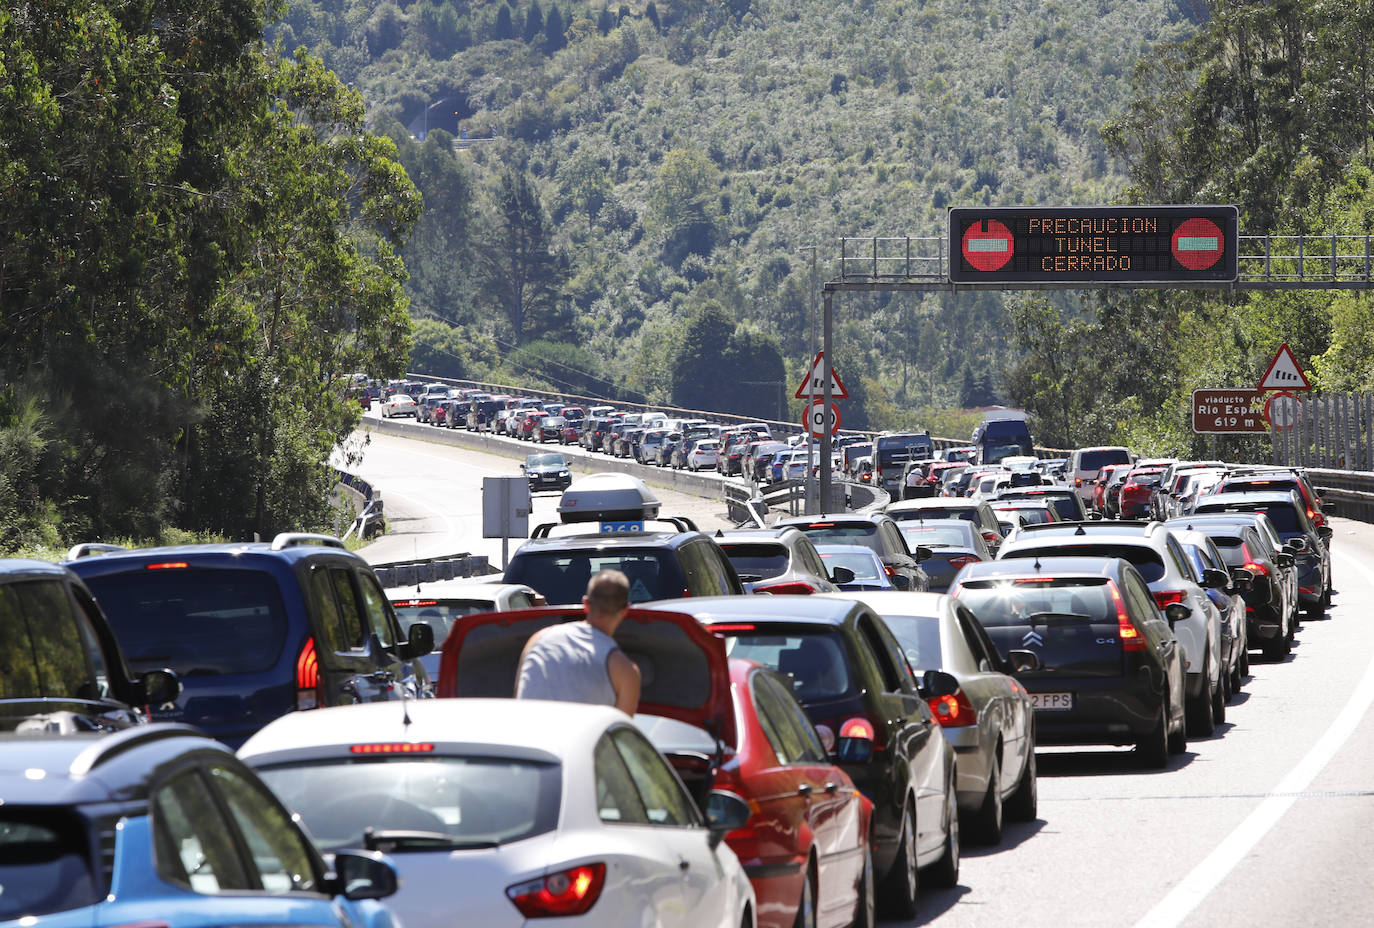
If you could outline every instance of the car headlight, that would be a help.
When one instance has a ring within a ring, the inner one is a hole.
[[[557,476],[564,477],[570,476],[570,471],[566,470],[561,470]]]

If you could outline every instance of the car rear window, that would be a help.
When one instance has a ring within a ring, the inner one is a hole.
[[[832,700],[850,695],[855,690],[850,676],[846,648],[839,634],[831,630],[772,632],[763,629],[752,631],[727,631],[727,653],[732,657],[751,660],[791,677],[795,694],[802,703]]]
[[[945,525],[928,525],[908,521],[899,527],[909,546],[913,548],[918,545],[930,547],[968,547],[972,545],[971,531],[967,526],[951,523],[947,520]]]
[[[913,520],[935,520],[958,519],[970,522],[978,522],[978,510],[974,507],[940,508],[931,507],[905,511],[899,510],[888,513],[896,521]]]
[[[1080,454],[1078,465],[1078,471],[1083,472],[1088,471],[1095,472],[1110,464],[1130,464],[1130,453],[1122,449],[1102,449],[1104,450],[1085,451]]]
[[[1010,551],[1003,549],[1000,558],[1088,557],[1121,558],[1135,566],[1146,583],[1153,583],[1165,577],[1165,567],[1160,555],[1148,545],[1134,545],[1119,543],[1066,543],[1052,546],[1019,548]]]
[[[46,807],[27,807],[6,804],[0,808],[0,922],[40,916],[97,904],[105,894],[91,868],[91,857],[86,828],[81,818],[67,809]]]
[[[871,523],[851,523],[847,524],[823,523],[809,526],[799,526],[806,535],[816,544],[856,544],[871,548],[876,552],[881,553],[882,549],[876,525]]]
[[[272,574],[257,570],[167,566],[163,569],[150,569],[151,565],[117,573],[85,578],[107,615],[133,669],[139,672],[168,667],[184,677],[259,672],[272,668],[281,656],[287,634],[288,620],[278,584]],[[180,563],[170,556],[168,565]]]
[[[1096,620],[1116,620],[1117,610],[1105,578],[1044,578],[1037,577],[1012,580],[977,580],[961,585],[958,591],[958,599],[970,608],[986,628],[1026,625],[1028,618],[1039,616],[1051,621],[1057,617],[1080,617]]]
[[[854,573],[854,582],[887,581],[880,561],[870,551],[834,551],[820,550],[820,556],[833,573],[833,567],[840,566],[848,568]]]
[[[789,563],[789,557],[786,547],[780,544],[750,543],[748,544],[725,544],[721,547],[739,574],[756,576],[762,579],[768,579],[779,576],[787,570]]]
[[[1222,555],[1223,559],[1228,567],[1244,566],[1248,562],[1246,549],[1242,546],[1242,538],[1233,536],[1221,536],[1213,535],[1210,536]]]
[[[510,843],[550,832],[556,827],[561,796],[561,768],[559,764],[477,756],[447,756],[423,758],[407,755],[403,757],[326,761],[273,766],[257,771],[290,811],[300,814],[317,844],[326,851],[363,846],[363,831],[426,833],[424,840],[398,841],[389,852],[426,851]]]
[[[518,554],[512,559],[505,576],[505,582],[526,584],[542,594],[550,605],[580,604],[591,576],[604,569],[616,569],[625,573],[630,583],[630,602],[640,602],[681,597],[687,584],[680,568],[669,552],[660,550],[624,549],[620,550],[585,552],[531,552]]]
[[[1229,503],[1210,507],[1205,503],[1195,508],[1195,512],[1201,513],[1216,512],[1231,512],[1260,513],[1266,515],[1279,534],[1292,534],[1304,532],[1305,528],[1300,522],[1297,513],[1292,505],[1282,503],[1262,504],[1241,504]]]

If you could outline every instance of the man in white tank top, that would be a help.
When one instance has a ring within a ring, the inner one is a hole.
[[[639,668],[616,644],[613,636],[629,609],[629,581],[621,571],[608,569],[599,572],[589,581],[583,603],[586,609],[586,619],[553,626],[539,631],[529,639],[522,653],[515,694],[517,698],[543,699],[613,705],[632,717],[637,709],[641,684]]]

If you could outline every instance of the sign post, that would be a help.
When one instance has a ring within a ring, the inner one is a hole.
[[[484,477],[482,491],[483,523],[483,538],[502,538],[502,569],[508,568],[508,550],[510,537],[527,538],[529,533],[528,520],[532,507],[527,476],[508,476]]]

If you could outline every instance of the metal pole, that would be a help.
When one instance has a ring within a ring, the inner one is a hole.
[[[808,352],[814,359],[817,349],[817,335],[816,328],[818,317],[816,304],[817,286],[817,259],[818,245],[806,246],[811,252],[810,309],[810,325],[811,341]],[[804,470],[804,514],[811,514],[815,511],[816,479],[810,464],[810,438],[809,425],[804,422],[804,446],[807,452],[807,465]],[[803,415],[808,415],[814,398],[814,382],[808,369],[806,373],[808,385],[806,407]]]
[[[832,392],[832,377],[830,373],[834,368],[832,337],[833,295],[832,291],[826,290],[823,295],[823,315],[822,319],[823,347],[825,362],[822,366],[823,425],[821,431],[820,491],[821,495],[821,514],[825,513],[831,503],[832,481],[831,463],[832,439],[828,421],[828,414],[833,401]]]

